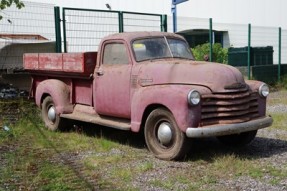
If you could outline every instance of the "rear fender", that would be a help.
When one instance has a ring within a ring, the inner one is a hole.
[[[48,80],[43,81],[37,86],[36,91],[35,101],[38,106],[41,107],[41,103],[43,100],[45,95],[50,95],[52,98],[55,104],[57,114],[70,113],[73,111],[73,104],[71,104],[70,99],[70,90],[68,86],[63,82],[59,80],[52,79],[48,79]]]

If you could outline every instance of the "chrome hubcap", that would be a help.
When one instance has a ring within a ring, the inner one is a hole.
[[[163,123],[161,123],[158,129],[157,136],[158,134],[158,138],[161,144],[162,143],[163,145],[167,145],[171,142],[172,138],[172,134],[171,125],[169,123],[165,122]]]
[[[56,112],[54,106],[50,106],[52,107],[49,107],[48,112],[48,119],[53,122],[55,122],[56,118]]]

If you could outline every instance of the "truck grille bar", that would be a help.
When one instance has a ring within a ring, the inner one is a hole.
[[[227,124],[245,122],[251,119],[259,117],[258,108],[258,102],[257,93],[251,93],[247,90],[237,92],[219,93],[204,95],[202,97],[202,101],[201,108],[202,106],[201,117],[201,121],[200,126],[204,126],[218,124]]]

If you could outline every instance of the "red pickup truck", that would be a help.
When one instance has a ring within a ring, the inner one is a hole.
[[[133,32],[110,35],[101,41],[98,52],[73,53],[29,54],[24,54],[24,68],[30,72],[32,77],[32,85],[30,95],[35,98],[35,102],[41,109],[44,122],[48,129],[55,130],[64,126],[63,118],[83,121],[135,132],[143,130],[147,146],[156,157],[167,160],[175,160],[184,156],[190,146],[188,142],[188,138],[198,138],[215,136],[223,143],[230,145],[245,145],[252,141],[256,135],[258,129],[267,127],[272,124],[272,118],[266,115],[266,98],[270,92],[268,86],[264,82],[244,80],[243,76],[236,68],[226,65],[215,63],[195,61],[186,41],[180,36],[172,33],[152,32]]]

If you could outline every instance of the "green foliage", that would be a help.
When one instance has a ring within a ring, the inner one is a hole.
[[[0,3],[0,10],[3,10],[11,6],[12,6],[13,2],[15,4],[18,9],[20,9],[24,7],[24,3],[22,1],[18,0],[1,0]],[[3,18],[0,14],[0,20]]]
[[[215,43],[213,46],[213,61],[216,62],[220,63],[224,63],[226,64],[228,60],[228,49],[226,48],[222,48],[221,44],[219,43]],[[199,61],[203,61],[205,55],[209,55],[210,48],[210,44],[208,43],[204,43],[206,44],[199,45],[194,48],[192,48],[193,56],[194,54],[195,59]]]
[[[281,77],[281,81],[276,84],[277,88],[280,89],[286,89],[287,91],[287,75],[283,75],[285,76]]]

